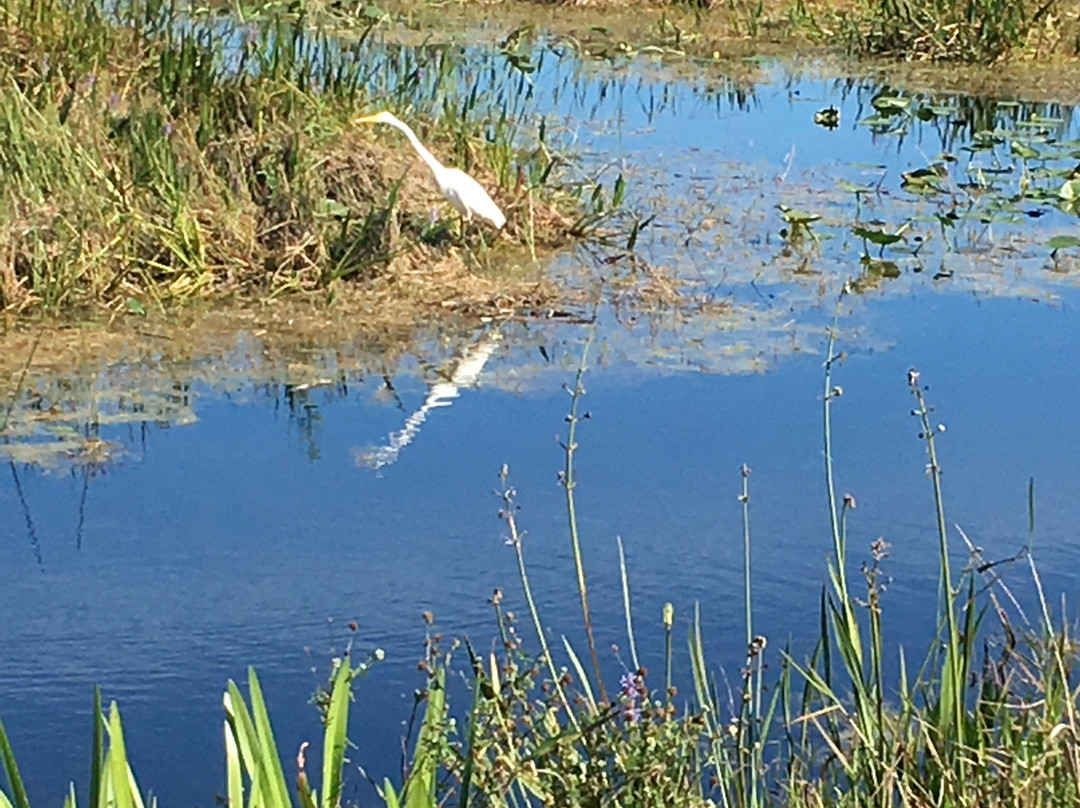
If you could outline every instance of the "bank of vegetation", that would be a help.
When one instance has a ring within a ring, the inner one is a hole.
[[[0,11],[0,291],[0,310],[91,308],[139,312],[195,298],[271,297],[294,291],[333,291],[338,281],[370,279],[384,273],[490,263],[490,255],[512,254],[523,261],[588,231],[611,188],[599,192],[580,180],[571,185],[538,117],[532,115],[524,72],[455,47],[398,47],[375,36],[383,15],[360,7],[353,13],[327,15],[303,2],[250,9],[151,0],[11,0]],[[411,123],[444,161],[469,171],[487,187],[510,221],[499,234],[475,224],[460,232],[458,218],[401,136],[351,123],[358,113],[389,108]]]
[[[986,64],[1004,59],[1025,60],[1080,56],[1080,7],[1061,0],[930,0],[921,3],[908,0],[678,0],[567,0],[562,4],[589,9],[684,10],[693,13],[693,22],[676,17],[666,20],[670,31],[680,33],[678,44],[696,55],[707,54],[710,47],[726,50],[734,39],[761,44],[811,45],[851,55],[906,60]],[[527,5],[535,0],[504,0],[502,4]],[[406,0],[404,6],[417,6]]]
[[[508,468],[501,470],[499,495],[507,542],[517,557],[521,589],[516,597],[498,591],[492,599],[494,644],[450,641],[439,633],[430,614],[415,715],[405,725],[416,728],[404,774],[379,779],[369,799],[392,808],[434,808],[438,806],[730,806],[734,808],[945,806],[968,808],[1067,806],[1080,802],[1080,759],[1075,642],[1070,627],[1043,590],[1031,553],[1017,555],[1026,584],[983,555],[945,516],[939,428],[924,380],[914,368],[907,375],[913,430],[927,450],[927,520],[936,526],[938,579],[937,629],[921,649],[897,648],[884,628],[890,546],[880,538],[868,547],[849,546],[848,527],[857,501],[835,487],[832,451],[835,412],[845,399],[835,377],[844,355],[830,338],[822,387],[827,532],[832,544],[819,603],[820,631],[816,638],[766,638],[755,632],[751,470],[740,469],[744,566],[743,604],[745,625],[745,665],[727,681],[711,668],[698,610],[688,620],[667,605],[659,619],[666,646],[659,658],[638,657],[629,570],[619,544],[627,638],[614,679],[609,655],[595,648],[575,495],[585,360],[571,388],[563,474],[573,564],[567,595],[580,599],[584,641],[554,643],[531,592],[527,540]],[[356,651],[335,659],[328,686],[314,698],[322,720],[321,773],[307,768],[307,751],[278,748],[256,673],[249,672],[247,694],[230,681],[224,698],[225,761],[222,769],[228,804],[273,808],[339,808],[346,780],[360,776],[347,751],[349,734],[364,731],[348,718],[355,680],[383,655],[374,649],[365,657]],[[128,762],[139,754],[125,746],[119,711],[95,699],[92,764],[85,798],[73,784],[65,808],[144,808],[143,796]],[[0,792],[1,808],[30,808],[11,740],[0,725],[0,758],[9,786]],[[472,689],[467,704],[450,704],[448,677],[462,674]],[[673,644],[689,643],[691,671],[673,670]],[[1029,529],[1035,535],[1034,486],[1029,491]],[[1036,604],[1029,621],[1018,600]]]
[[[0,12],[0,260],[0,310],[67,312],[86,309],[138,314],[194,299],[271,298],[300,291],[335,298],[341,291],[378,278],[410,278],[410,295],[420,272],[478,276],[474,269],[522,265],[589,232],[622,199],[624,184],[610,175],[600,183],[572,171],[536,104],[531,72],[534,23],[523,25],[496,47],[449,45],[445,39],[398,45],[385,32],[407,33],[419,8],[448,20],[447,10],[413,2],[334,4],[300,2],[229,6],[159,0],[10,0]],[[725,54],[734,40],[815,44],[865,55],[981,63],[1035,56],[1074,55],[1080,50],[1080,10],[1056,0],[932,0],[854,0],[838,4],[806,0],[733,0],[705,4],[674,1],[685,17],[664,17],[638,40],[605,39],[619,25],[590,25],[585,39],[605,40],[581,54],[604,57],[663,41],[661,51],[707,56]],[[423,167],[397,132],[361,131],[351,123],[357,114],[388,108],[413,125],[444,161],[476,175],[509,217],[499,234],[476,224],[464,231]],[[481,16],[507,13],[509,0],[477,10]],[[553,26],[575,26],[572,14]]]

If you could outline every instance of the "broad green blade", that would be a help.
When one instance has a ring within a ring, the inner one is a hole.
[[[249,687],[251,699],[252,712],[259,743],[259,752],[265,764],[267,777],[265,784],[266,794],[270,808],[289,808],[291,802],[265,702],[254,668],[249,668]]]
[[[445,670],[439,669],[429,680],[427,704],[424,719],[417,742],[414,755],[414,764],[404,790],[405,808],[431,808],[436,805],[435,795],[436,777],[439,760],[437,751],[442,742],[443,722],[445,714]]]
[[[17,767],[16,761],[2,722],[0,720],[0,754],[14,800],[14,808],[30,808],[25,788]]]
[[[563,636],[564,645],[570,658],[572,664],[582,685],[590,709],[590,713],[594,715],[598,713],[598,707],[587,676],[585,672],[584,668],[569,642],[567,638]]]
[[[323,774],[321,788],[323,793],[322,808],[337,808],[340,802],[349,710],[351,683],[351,669],[348,657],[343,657],[334,678],[330,703],[327,713],[323,753]]]
[[[106,765],[108,769],[116,808],[137,808],[128,774],[128,765],[119,710],[115,701],[110,704],[108,729],[109,737],[109,749],[106,758]]]
[[[237,808],[243,808],[244,804],[242,772],[242,765],[235,730],[227,719],[223,725],[226,756],[227,782],[227,793],[228,805]]]
[[[250,807],[255,808],[265,808],[269,799],[263,792],[269,776],[265,773],[266,765],[261,754],[256,730],[246,703],[235,682],[228,680],[227,689],[223,700],[227,717],[236,740],[242,766],[247,772],[250,779]]]
[[[387,808],[401,808],[400,800],[389,778],[385,778],[383,786],[383,797],[386,804]]]

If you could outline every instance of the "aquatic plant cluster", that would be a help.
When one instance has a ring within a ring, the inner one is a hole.
[[[1026,263],[1040,272],[1067,273],[1080,240],[1072,234],[1080,192],[1075,163],[1080,143],[1070,127],[1071,109],[1057,104],[1022,104],[1018,102],[913,93],[884,85],[858,97],[862,113],[856,125],[869,131],[877,139],[901,144],[909,138],[921,143],[923,134],[940,144],[942,151],[922,155],[926,161],[890,178],[886,166],[862,164],[850,176],[836,179],[836,189],[848,204],[837,218],[835,201],[821,196],[825,205],[802,209],[779,205],[785,256],[811,266],[825,240],[836,238],[843,242],[842,263],[857,255],[865,273],[856,282],[856,290],[867,290],[900,277],[904,270],[931,275],[936,282],[951,278],[957,268],[974,276],[971,265],[955,260],[960,256],[983,256],[991,266],[1007,252],[1014,268]]]
[[[896,381],[911,392],[912,437],[922,442],[938,552],[937,632],[914,665],[905,648],[895,657],[882,620],[887,604],[889,544],[877,538],[857,569],[847,531],[858,505],[854,496],[838,491],[833,477],[834,414],[846,395],[837,379],[846,356],[836,343],[838,321],[852,287],[843,287],[826,346],[821,398],[825,491],[832,544],[820,601],[820,631],[805,654],[755,632],[751,468],[741,466],[745,662],[725,694],[708,660],[699,609],[687,621],[691,669],[682,682],[673,678],[674,608],[668,603],[660,614],[665,640],[661,659],[643,659],[638,655],[629,568],[618,545],[627,645],[608,656],[621,666],[616,685],[593,643],[586,571],[579,560],[572,584],[581,600],[588,654],[580,654],[566,637],[554,648],[532,592],[526,554],[529,547],[508,466],[500,470],[498,494],[506,544],[516,557],[526,617],[518,617],[501,589],[490,598],[495,636],[487,651],[469,641],[444,638],[433,614],[425,613],[426,640],[409,732],[409,756],[400,778],[376,781],[377,799],[390,808],[508,805],[805,807],[826,806],[1066,806],[1080,800],[1075,640],[1046,597],[1029,548],[1012,560],[1027,563],[1039,614],[1029,622],[1000,568],[946,519],[939,441],[945,432],[917,368]],[[377,648],[364,657],[350,647],[332,661],[329,681],[312,699],[322,718],[321,781],[307,770],[308,743],[297,752],[278,746],[257,676],[249,672],[247,696],[231,681],[224,696],[225,792],[230,805],[335,808],[343,803],[343,784],[358,772],[349,752],[349,709],[356,681],[384,656]],[[106,712],[96,692],[88,803],[99,808],[144,808],[115,703]],[[574,474],[586,371],[587,346],[569,395],[563,483],[573,556],[581,558]],[[0,808],[30,808],[11,743],[0,724],[0,757],[9,788],[0,791]],[[955,571],[952,535],[966,543],[971,563]],[[1034,482],[1028,489],[1028,529],[1035,534]],[[451,694],[471,691],[468,707],[451,705]],[[64,806],[78,805],[73,784]],[[469,691],[448,685],[464,680]]]
[[[402,46],[378,40],[384,14],[372,6],[330,16],[301,2],[234,8],[153,0],[76,3],[65,0],[12,0],[0,14],[0,237],[7,246],[0,264],[0,308],[96,306],[139,313],[168,301],[251,292],[268,297],[291,290],[325,289],[338,279],[372,277],[396,262],[429,266],[464,249],[478,260],[487,250],[475,229],[459,236],[456,219],[402,142],[380,144],[351,124],[356,113],[389,107],[409,119],[446,162],[472,173],[489,189],[510,218],[501,243],[538,247],[565,242],[576,221],[565,214],[590,210],[587,184],[564,185],[541,118],[533,114],[526,75],[503,60],[478,57],[459,46]]]

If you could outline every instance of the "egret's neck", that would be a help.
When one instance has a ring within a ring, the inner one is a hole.
[[[423,144],[409,126],[399,121],[396,126],[404,133],[420,157],[437,176],[443,170],[443,166]]]

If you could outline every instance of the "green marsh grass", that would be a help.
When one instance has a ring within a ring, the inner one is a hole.
[[[592,183],[571,183],[539,118],[526,74],[495,54],[452,46],[400,46],[379,39],[383,18],[376,14],[331,15],[305,3],[233,10],[161,0],[73,3],[66,0],[11,0],[0,14],[0,232],[6,247],[0,259],[0,309],[100,307],[136,313],[197,297],[326,289],[340,279],[373,277],[395,262],[426,266],[459,252],[447,228],[446,206],[408,152],[352,127],[353,114],[388,107],[412,124],[444,160],[478,176],[506,210],[511,223],[500,238],[546,249],[571,239],[569,223],[593,210]],[[488,251],[477,230],[462,245],[473,255]]]
[[[668,602],[659,616],[665,646],[654,675],[636,642],[641,616],[635,614],[625,553],[617,544],[631,668],[623,665],[618,690],[603,691],[600,674],[583,662],[570,640],[552,643],[533,594],[524,549],[527,540],[507,466],[500,472],[500,515],[506,524],[538,652],[533,652],[501,590],[491,598],[499,640],[484,651],[467,639],[445,647],[429,616],[423,686],[416,699],[409,759],[400,783],[382,779],[378,798],[389,808],[433,808],[437,806],[655,806],[781,808],[930,806],[1047,808],[1080,802],[1080,728],[1077,717],[1076,645],[1063,603],[1056,615],[1046,596],[1029,546],[1013,560],[1027,560],[1039,613],[1029,622],[999,570],[961,531],[971,562],[956,569],[941,477],[940,427],[923,379],[914,368],[907,373],[914,423],[926,450],[928,487],[938,543],[937,628],[920,660],[903,648],[894,656],[883,619],[890,546],[881,538],[868,547],[869,558],[854,576],[848,527],[857,510],[854,495],[838,493],[834,479],[834,415],[845,395],[837,381],[845,356],[838,346],[839,325],[850,286],[839,294],[824,356],[822,407],[825,486],[832,546],[821,591],[819,636],[770,642],[755,632],[751,469],[740,467],[745,662],[726,699],[707,647],[700,603],[695,605],[687,634],[689,673],[676,671],[673,661],[674,606]],[[353,679],[366,668],[349,655],[335,661],[329,689],[317,697],[323,719],[323,771],[318,792],[305,769],[304,754],[278,748],[258,679],[250,672],[247,699],[231,681],[225,697],[226,781],[230,804],[335,808],[341,803]],[[99,808],[143,808],[115,704],[105,717],[96,692],[90,802]],[[30,808],[9,741],[0,725],[0,754],[9,788],[0,792],[0,808]],[[446,683],[463,677],[472,698],[464,711],[452,709]],[[578,423],[586,364],[583,357],[571,392],[570,428]],[[576,565],[567,587],[585,591],[583,568]],[[1034,483],[1028,489],[1029,531],[1035,532]],[[563,449],[578,449],[574,430]],[[806,653],[793,650],[794,643],[808,641]],[[74,785],[65,806],[76,808]],[[563,479],[575,483],[571,465]]]
[[[862,53],[912,59],[985,63],[992,62],[1008,54],[1020,52],[1032,45],[1031,39],[1045,23],[1060,27],[1059,0],[931,0],[927,3],[908,0],[869,0],[861,10],[861,14],[850,17],[850,35],[855,48]]]

